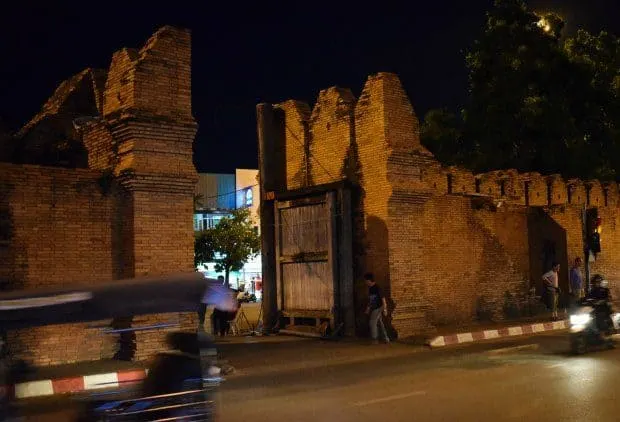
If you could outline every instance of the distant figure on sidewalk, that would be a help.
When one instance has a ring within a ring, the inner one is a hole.
[[[212,332],[214,336],[218,335],[223,336],[227,335],[230,330],[230,323],[229,325],[230,315],[235,315],[237,311],[238,305],[235,292],[225,286],[225,281],[223,276],[218,276],[216,284],[222,288],[234,303],[234,306],[224,309],[225,308],[220,309],[215,306],[211,315]]]
[[[558,307],[559,295],[560,291],[558,281],[558,275],[560,267],[560,264],[556,262],[553,262],[551,270],[544,274],[542,278],[544,283],[548,300],[548,306],[552,312],[552,317],[554,320],[558,318]]]
[[[372,273],[365,273],[364,279],[368,287],[368,305],[365,313],[369,315],[370,332],[374,344],[378,343],[378,328],[381,327],[382,334],[386,343],[390,342],[382,317],[382,315],[387,316],[387,303],[385,298],[375,281]]]
[[[574,261],[573,267],[571,268],[569,277],[571,293],[574,304],[585,296],[583,277],[581,270],[582,260],[579,256]]]

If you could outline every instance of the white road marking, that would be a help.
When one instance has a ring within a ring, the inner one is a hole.
[[[507,353],[522,351],[527,350],[536,350],[539,348],[539,344],[536,343],[532,344],[528,344],[502,348],[494,349],[489,350],[484,353],[491,355]]]
[[[385,402],[402,399],[426,394],[426,391],[417,391],[408,393],[395,395],[364,401],[353,403],[352,406],[359,407]]]
[[[565,365],[561,363],[558,364],[549,365],[546,367],[550,369],[553,368],[562,367]]]

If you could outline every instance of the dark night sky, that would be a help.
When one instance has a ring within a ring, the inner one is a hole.
[[[166,2],[167,8],[158,8],[156,2],[141,4],[129,0],[120,5],[104,2],[87,3],[39,6],[24,1],[0,7],[0,118],[13,129],[17,129],[35,114],[61,81],[87,67],[107,68],[113,52],[122,47],[140,47],[159,26],[169,24],[191,28],[193,35],[193,110],[200,127],[196,140],[195,159],[199,171],[228,172],[236,167],[256,167],[255,105],[260,102],[279,102],[292,97],[313,103],[320,89],[335,85],[351,88],[358,96],[367,75],[381,71],[396,72],[400,77],[420,118],[430,108],[445,106],[456,109],[465,98],[466,82],[463,53],[482,28],[491,0],[457,0],[408,2],[408,8],[382,8],[379,2],[339,7],[340,3],[288,2],[289,6],[265,2],[204,2],[191,7],[178,2]],[[557,10],[568,22],[568,31],[582,26],[594,32],[604,28],[620,35],[619,5],[617,0],[532,0],[527,3],[536,11]]]

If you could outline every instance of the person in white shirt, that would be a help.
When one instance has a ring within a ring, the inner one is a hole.
[[[549,303],[552,313],[552,319],[558,319],[558,314],[557,307],[558,309],[559,289],[559,284],[558,275],[560,267],[559,263],[555,262],[552,265],[552,269],[546,273],[542,277],[545,289],[549,299]]]

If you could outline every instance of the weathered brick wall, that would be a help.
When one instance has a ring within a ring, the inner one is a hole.
[[[369,77],[357,101],[349,90],[332,88],[322,91],[310,117],[308,105],[290,101],[280,104],[286,115],[287,180],[289,189],[330,182],[344,159],[346,164],[341,174],[361,188],[356,208],[361,215],[355,241],[364,247],[357,260],[356,274],[372,270],[392,299],[391,324],[401,336],[416,334],[444,324],[467,324],[484,313],[497,320],[505,317],[504,306],[506,294],[521,295],[532,287],[541,289],[541,277],[554,258],[561,263],[560,284],[567,291],[569,266],[575,257],[583,255],[581,212],[584,206],[597,207],[603,220],[602,253],[592,265],[592,272],[602,272],[610,278],[613,289],[620,291],[620,256],[615,252],[620,245],[620,234],[616,230],[618,215],[618,184],[594,181],[564,180],[559,175],[542,175],[536,172],[521,174],[509,169],[475,175],[465,169],[442,166],[419,142],[419,122],[396,74],[381,73]],[[358,301],[365,297],[365,287],[357,282]],[[310,178],[305,173],[308,158]],[[354,119],[347,118],[353,109]]]
[[[88,167],[92,169],[107,170],[113,168],[115,156],[113,144],[114,140],[107,124],[104,120],[99,120],[87,123],[83,130],[83,141],[88,153]]]
[[[290,100],[278,105],[284,111],[284,125],[286,145],[285,153],[286,161],[286,178],[287,188],[291,190],[313,184],[311,180],[309,149],[308,120],[310,116],[310,109],[307,104],[299,101]]]
[[[155,33],[140,50],[124,50],[113,59],[104,96],[103,113],[115,142],[117,158],[113,170],[127,194],[121,237],[133,239],[129,246],[124,248],[122,253],[124,261],[132,264],[132,276],[160,275],[180,271],[193,271],[193,191],[198,178],[192,159],[192,145],[197,127],[191,111],[191,39],[188,31],[165,27]],[[137,335],[137,358],[143,358],[161,349],[166,331],[154,331]],[[182,327],[194,329],[196,325],[196,315],[178,316],[183,322]]]
[[[1,189],[8,193],[8,200],[12,223],[11,241],[6,247],[10,250],[19,250],[20,267],[23,271],[21,278],[14,278],[22,288],[34,288],[46,285],[52,286],[84,280],[85,273],[94,281],[112,279],[113,265],[111,250],[112,240],[110,227],[113,215],[113,201],[111,196],[102,192],[101,172],[84,169],[68,169],[17,165],[0,163],[0,178],[3,182]]]
[[[146,191],[138,191],[133,194],[134,206],[133,212],[134,244],[133,257],[135,264],[134,272],[136,276],[159,275],[168,273],[172,271],[194,271],[193,261],[194,245],[193,236],[179,236],[178,233],[193,233],[193,222],[185,217],[193,211],[193,199],[186,194],[169,192],[157,194]]]
[[[427,228],[421,244],[424,249],[420,263],[421,281],[427,288],[425,298],[430,306],[427,317],[434,325],[456,324],[475,319],[479,307],[487,305],[494,313],[493,317],[500,318],[504,295],[507,291],[513,294],[521,289],[521,283],[529,278],[529,266],[527,216],[525,210],[514,210],[506,209],[496,212],[483,209],[475,210],[468,199],[451,196],[432,197],[424,206],[424,217],[417,222]]]
[[[72,170],[34,166],[25,166],[0,163],[0,179],[7,202],[12,224],[9,242],[0,246],[0,253],[4,257],[2,266],[7,280],[11,283],[7,288],[35,289],[39,287],[63,285],[68,283],[108,281],[113,278],[115,263],[111,252],[112,240],[111,222],[114,214],[114,194],[103,194],[101,186],[100,172],[89,170]],[[113,346],[110,339],[86,330],[80,325],[68,325],[60,327],[47,327],[11,333],[10,341],[19,355],[36,364],[46,364],[111,357]]]
[[[361,176],[360,185],[362,193],[360,206],[363,218],[361,222],[362,232],[357,234],[363,236],[362,243],[365,247],[363,259],[357,259],[364,267],[363,271],[370,271],[374,273],[378,283],[382,288],[389,292],[390,288],[388,246],[388,200],[391,189],[387,176],[386,166],[376,164],[387,162],[389,151],[385,136],[385,128],[384,124],[385,108],[382,102],[383,86],[380,76],[368,80],[358,99],[355,109],[355,131]],[[364,283],[358,279],[356,286],[358,303],[364,303]],[[385,195],[379,193],[384,191]]]
[[[197,177],[192,158],[192,144],[197,129],[191,110],[191,39],[188,31],[165,27],[155,33],[141,49],[124,49],[114,54],[109,71],[85,71],[63,83],[35,118],[20,132],[23,139],[36,139],[41,142],[55,141],[44,136],[52,128],[64,128],[60,136],[79,140],[86,149],[89,169],[65,170],[57,168],[0,164],[0,211],[9,210],[11,227],[11,239],[0,243],[0,256],[3,260],[0,275],[10,282],[9,288],[30,288],[82,281],[94,282],[188,271],[193,271],[193,192]],[[54,364],[111,357],[115,350],[114,336],[103,336],[78,324],[48,327],[11,333],[17,355],[37,364]],[[137,359],[144,359],[161,350],[167,330],[137,333]],[[196,314],[137,316],[134,324],[140,323],[180,321],[182,328],[196,329]]]
[[[311,179],[313,183],[317,185],[340,181],[343,177],[345,164],[354,134],[354,112],[355,98],[350,90],[333,87],[319,93],[318,99],[313,109],[309,124],[310,136],[309,146]]]

